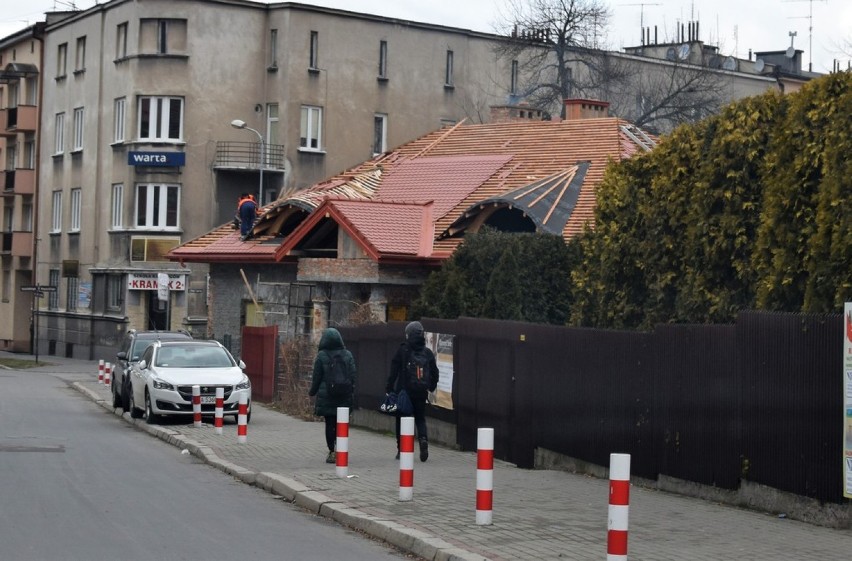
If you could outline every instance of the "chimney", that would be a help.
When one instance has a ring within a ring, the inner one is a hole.
[[[493,123],[516,121],[543,120],[542,110],[533,108],[523,103],[518,105],[508,105],[490,106],[490,121]]]
[[[574,99],[565,99],[565,120],[574,120],[609,117],[608,110],[610,103],[598,100],[584,99],[572,98]]]

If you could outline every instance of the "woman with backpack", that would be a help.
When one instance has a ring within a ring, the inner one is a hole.
[[[415,321],[408,324],[405,329],[406,341],[401,344],[391,361],[390,373],[386,383],[386,393],[405,390],[411,401],[420,451],[420,461],[425,462],[428,458],[428,438],[425,417],[425,408],[429,392],[434,392],[437,386],[439,374],[434,353],[425,344],[424,328],[420,322]],[[395,425],[397,446],[397,459],[399,456],[400,424],[400,414],[397,412]]]
[[[352,407],[356,375],[356,365],[351,352],[346,349],[341,335],[336,328],[328,328],[323,331],[318,347],[318,352],[313,365],[312,381],[309,396],[316,396],[315,407],[315,414],[325,418],[325,439],[329,451],[325,463],[336,463],[335,447],[336,441],[337,407]]]

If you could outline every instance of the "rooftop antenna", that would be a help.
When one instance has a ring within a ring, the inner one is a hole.
[[[809,58],[808,71],[812,73],[812,58],[813,50],[812,46],[813,30],[813,6],[814,0],[783,0],[786,2],[809,2],[809,16],[796,16],[790,19],[809,19],[809,43],[808,50]],[[827,0],[816,0],[825,2]]]
[[[640,30],[642,30],[643,36],[642,40],[640,40],[640,45],[644,40],[644,6],[658,6],[662,5],[661,3],[639,2],[640,3],[621,4],[621,6],[640,6]]]

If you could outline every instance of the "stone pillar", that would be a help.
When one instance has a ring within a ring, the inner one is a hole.
[[[387,301],[385,295],[385,291],[382,286],[372,285],[368,303],[371,315],[373,320],[379,322],[383,323],[387,321]]]
[[[324,329],[328,327],[329,323],[330,303],[326,289],[321,289],[317,286],[318,290],[313,295],[312,299],[311,320],[311,341],[318,344]]]

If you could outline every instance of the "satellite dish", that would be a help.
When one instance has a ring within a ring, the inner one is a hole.
[[[754,64],[754,70],[759,73],[763,71],[765,67],[765,63],[763,59],[757,59]]]
[[[795,55],[795,49],[793,46],[789,46],[791,47],[788,47],[784,55],[788,58],[793,58]]]
[[[737,70],[737,61],[734,57],[730,56],[724,60],[722,67],[726,70],[731,71]]]
[[[676,56],[675,48],[671,47],[670,46],[667,50],[666,55],[666,59],[671,61],[675,60]]]
[[[680,60],[685,60],[689,56],[690,50],[690,46],[688,43],[684,43],[678,48],[677,55]]]

